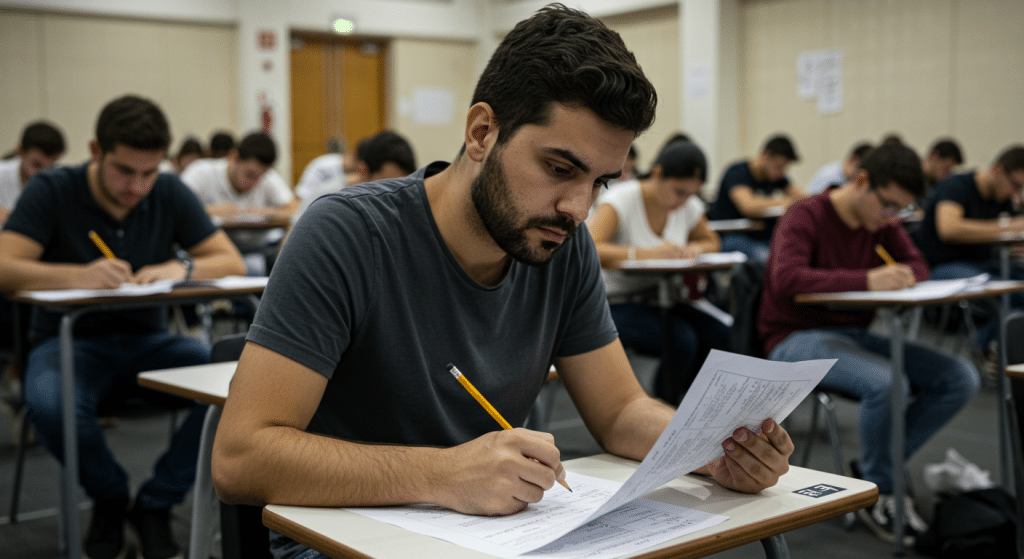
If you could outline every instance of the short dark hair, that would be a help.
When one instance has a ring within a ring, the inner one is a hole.
[[[1000,165],[1005,173],[1012,173],[1024,169],[1024,146],[1017,144],[1006,148],[999,156],[995,162]]]
[[[235,141],[233,136],[229,133],[225,131],[218,131],[211,136],[210,145],[210,156],[214,158],[222,157],[226,156],[231,149],[235,147]]]
[[[961,149],[956,141],[951,138],[941,138],[934,143],[929,152],[935,154],[942,159],[952,159],[958,165],[963,164],[963,157]]]
[[[637,136],[648,128],[654,121],[657,96],[654,88],[618,34],[585,13],[556,3],[545,6],[531,17],[518,23],[499,45],[479,78],[472,99],[473,104],[485,102],[493,109],[499,128],[497,144],[504,144],[522,125],[547,123],[554,104],[587,108],[608,124],[632,132]]]
[[[202,146],[198,139],[194,136],[189,136],[184,140],[177,153],[177,157],[180,158],[186,155],[198,155],[201,157],[205,154]]]
[[[417,170],[415,158],[411,145],[405,138],[395,132],[387,130],[366,138],[359,142],[356,152],[356,159],[365,163],[370,173],[377,173],[386,162],[392,162],[409,175]]]
[[[893,182],[917,198],[923,197],[925,193],[924,177],[920,158],[914,150],[902,144],[883,144],[869,152],[860,162],[859,168],[867,172],[871,190],[888,185]]]
[[[880,145],[903,145],[904,143],[902,139],[898,134],[893,132],[894,133],[889,133],[882,138]]]
[[[855,145],[850,151],[849,158],[856,158],[859,160],[863,159],[866,155],[869,152],[874,148],[870,143],[866,142],[862,142]]]
[[[238,144],[236,148],[239,160],[248,160],[255,159],[265,166],[272,166],[276,160],[277,156],[277,151],[275,143],[267,134],[260,132],[254,132],[245,136]]]
[[[762,150],[770,155],[781,156],[792,162],[797,162],[799,159],[792,141],[787,136],[779,134],[771,137],[767,140]]]
[[[27,125],[22,134],[19,147],[23,151],[30,149],[37,149],[48,157],[55,157],[64,153],[66,149],[65,140],[63,134],[57,127],[50,123],[45,121],[37,121]]]
[[[706,181],[707,164],[705,155],[697,145],[689,141],[676,141],[664,146],[654,163],[662,168],[662,176],[669,178],[698,178],[702,183]]]
[[[170,144],[171,138],[168,121],[160,108],[153,101],[134,95],[125,95],[110,102],[101,110],[96,126],[96,139],[102,153],[111,152],[117,144],[140,150],[166,150]]]

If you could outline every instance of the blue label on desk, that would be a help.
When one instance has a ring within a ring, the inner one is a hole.
[[[823,497],[846,490],[842,488],[825,484],[819,484],[805,488],[793,492],[795,493],[815,498]]]

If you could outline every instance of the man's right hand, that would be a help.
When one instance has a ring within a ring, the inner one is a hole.
[[[869,270],[867,274],[867,282],[868,290],[873,291],[877,291],[898,290],[913,286],[917,283],[912,270],[908,265],[898,263],[891,265],[885,265]]]
[[[551,434],[519,428],[492,432],[464,444],[444,450],[433,483],[439,493],[430,501],[463,513],[479,515],[506,515],[522,511],[528,504],[539,502],[543,497],[545,491],[553,487],[557,478],[564,477],[565,473],[559,459],[560,454]]]
[[[120,259],[112,259],[101,257],[85,265],[82,270],[79,287],[89,289],[105,289],[116,288],[129,281],[132,275],[130,263]]]

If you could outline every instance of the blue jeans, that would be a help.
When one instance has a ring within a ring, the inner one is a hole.
[[[671,345],[669,349],[669,364],[662,360],[655,381],[655,396],[677,405],[688,386],[686,382],[671,382],[671,379],[692,379],[711,349],[729,350],[729,327],[713,317],[687,304],[678,304],[670,310]],[[641,303],[610,304],[611,314],[623,345],[645,354],[663,356],[663,337],[661,311],[658,307]],[[670,393],[662,393],[659,388],[671,383],[675,388]]]
[[[984,273],[990,274],[994,280],[1002,279],[1000,267],[998,261],[959,261],[939,264],[932,267],[930,279],[939,280],[956,279],[972,277]],[[981,350],[986,350],[991,342],[997,338],[998,332],[998,323],[995,315],[979,327],[977,343]],[[1024,293],[1016,293],[1010,295],[1010,302],[1011,310],[1024,310]],[[1024,280],[1024,270],[1019,263],[1011,262],[1009,270],[1011,280]]]
[[[750,259],[764,261],[768,258],[770,250],[770,239],[758,239],[742,233],[728,233],[721,235],[721,252],[727,252],[738,251],[744,254]]]
[[[801,330],[790,335],[771,351],[769,358],[775,361],[791,362],[814,359],[833,358],[839,359],[818,386],[825,390],[834,390],[859,399],[858,427],[860,439],[860,466],[863,478],[878,485],[880,493],[891,494],[893,490],[893,468],[891,434],[891,389],[892,365],[890,359],[890,340],[856,328]],[[973,365],[965,359],[911,342],[904,342],[904,375],[900,387],[907,396],[908,405],[905,412],[905,435],[904,458],[908,458],[960,410],[979,389],[979,376]]]
[[[98,404],[120,383],[136,384],[136,373],[148,370],[203,364],[209,362],[209,348],[196,340],[170,335],[164,331],[144,334],[126,334],[74,339],[76,416],[79,451],[79,480],[89,497],[96,500],[129,498],[128,474],[112,454],[97,418]],[[59,460],[63,461],[61,374],[59,337],[51,337],[36,345],[29,354],[25,374],[25,397],[28,414],[48,450]],[[169,447],[155,465],[153,477],[142,486],[135,502],[143,508],[166,508],[181,502],[194,481],[199,443],[206,405],[192,406],[186,419],[173,436]]]

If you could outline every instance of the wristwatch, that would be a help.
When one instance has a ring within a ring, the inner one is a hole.
[[[195,266],[193,259],[189,256],[187,252],[183,250],[179,250],[177,253],[177,258],[185,268],[186,274],[183,281],[187,281],[191,280]]]

